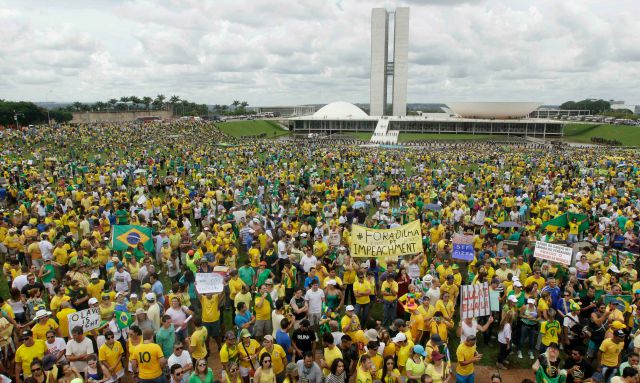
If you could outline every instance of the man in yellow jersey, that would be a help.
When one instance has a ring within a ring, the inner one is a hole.
[[[115,341],[115,337],[112,331],[109,330],[104,333],[106,341],[99,349],[99,362],[108,369],[112,377],[117,380],[124,376],[124,370],[121,359],[124,354],[124,350],[121,343],[119,341]]]
[[[366,278],[364,272],[358,272],[357,279],[353,286],[354,293],[356,302],[355,308],[356,314],[359,318],[361,323],[365,323],[368,318],[369,311],[370,305],[370,297],[374,289]]]
[[[383,326],[390,326],[393,321],[396,317],[396,311],[398,295],[398,284],[395,280],[395,273],[389,273],[387,277],[384,281],[381,286],[381,290],[383,298],[384,309],[383,320]]]
[[[167,362],[162,350],[159,345],[153,343],[153,339],[154,333],[152,329],[146,329],[143,333],[143,343],[135,347],[130,357],[131,361],[134,378],[141,383],[164,383],[165,379],[163,373],[163,369]]]
[[[208,333],[207,329],[203,324],[202,319],[195,317],[194,322],[195,329],[190,338],[189,347],[190,345],[190,352],[194,360],[205,359],[208,353],[207,341],[208,339]]]
[[[224,304],[224,297],[223,293],[211,294],[204,294],[200,296],[200,300],[202,309],[202,322],[207,331],[207,341],[205,341],[207,350],[209,350],[209,344],[208,339],[213,338],[216,343],[218,351],[222,345],[220,317],[220,306]]]
[[[476,352],[476,335],[471,335],[466,338],[465,342],[461,343],[456,350],[457,363],[456,368],[456,383],[475,383],[474,367],[474,363],[479,362],[483,355]]]

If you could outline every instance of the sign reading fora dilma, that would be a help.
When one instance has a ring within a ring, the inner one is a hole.
[[[351,231],[351,241],[350,252],[352,257],[387,257],[421,253],[423,250],[421,229],[419,219],[408,224],[391,229],[373,229],[357,225],[353,225]]]

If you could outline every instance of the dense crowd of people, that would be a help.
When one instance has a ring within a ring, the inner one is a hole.
[[[345,140],[238,140],[220,133],[212,123],[169,122],[145,124],[89,124],[0,131],[0,250],[7,287],[0,296],[0,373],[16,382],[104,383],[118,381],[193,383],[344,383],[475,382],[477,365],[491,365],[491,382],[502,382],[501,372],[512,365],[532,366],[535,382],[637,382],[640,365],[640,293],[639,268],[640,154],[632,150],[494,143],[479,143],[397,149],[362,147]],[[350,256],[352,224],[377,229],[394,228],[419,220],[424,252],[396,257],[359,258]],[[461,286],[486,282],[495,301],[490,315],[460,319]],[[141,241],[125,250],[114,250],[114,231],[120,224],[151,229],[151,248]],[[569,266],[534,257],[536,240],[575,248],[574,260]],[[474,260],[466,263],[452,257],[452,235],[473,235]],[[224,276],[224,291],[201,294],[195,280],[208,272]],[[89,309],[99,310],[100,321],[90,329],[68,325],[72,314]],[[544,224],[561,216],[568,217],[564,225]]]

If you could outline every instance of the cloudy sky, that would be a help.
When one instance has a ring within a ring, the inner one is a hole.
[[[125,95],[174,95],[207,104],[227,104],[235,99],[246,100],[252,105],[278,105],[328,102],[338,100],[369,103],[370,18],[372,7],[411,6],[408,102],[474,101],[478,100],[559,102],[590,97],[625,100],[629,103],[640,103],[640,2],[632,0],[609,2],[586,0],[494,0],[407,0],[403,1],[333,0],[71,0],[49,1],[3,0],[0,4],[0,99],[41,101],[97,101]]]

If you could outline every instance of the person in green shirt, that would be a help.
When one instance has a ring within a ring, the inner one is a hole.
[[[254,285],[254,280],[256,275],[256,271],[250,266],[250,261],[248,258],[246,261],[245,259],[245,264],[238,269],[238,274],[240,278],[248,287],[250,287]]]

